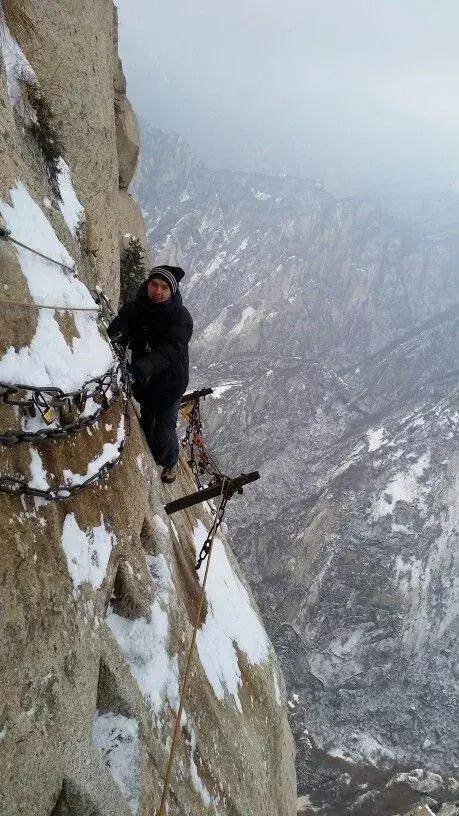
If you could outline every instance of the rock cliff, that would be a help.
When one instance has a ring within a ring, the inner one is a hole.
[[[136,185],[146,216],[149,238],[159,258],[179,257],[190,272],[185,294],[198,319],[194,354],[197,380],[204,378],[217,389],[207,406],[215,446],[227,468],[236,461],[246,468],[259,467],[263,477],[254,502],[233,519],[236,551],[247,571],[286,674],[293,727],[297,740],[301,812],[380,814],[404,812],[425,793],[438,802],[457,796],[454,724],[456,719],[454,623],[457,612],[454,563],[457,556],[457,420],[458,234],[442,209],[441,220],[449,229],[425,229],[417,215],[408,222],[389,215],[371,201],[334,198],[317,183],[295,178],[208,170],[180,137],[145,127],[143,161]]]
[[[196,614],[199,580],[193,562],[214,516],[207,505],[167,519],[162,503],[194,489],[186,461],[173,488],[162,488],[132,408],[119,392],[120,381],[94,292],[97,286],[116,303],[119,290],[120,245],[126,232],[143,238],[142,215],[127,190],[137,159],[138,137],[117,53],[116,15],[111,0],[4,1],[0,11],[0,227],[0,312],[0,441],[0,809],[2,816],[151,816],[158,806],[184,666]],[[240,814],[292,816],[296,810],[293,744],[284,709],[285,694],[282,676],[248,587],[222,535],[215,545],[190,687],[187,695],[168,808],[168,814]],[[53,404],[53,388],[81,396]],[[31,386],[43,388],[31,405]],[[52,441],[31,435],[42,432],[52,436]],[[102,386],[96,379],[110,371]]]

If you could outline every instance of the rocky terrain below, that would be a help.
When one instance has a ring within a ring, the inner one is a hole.
[[[230,473],[259,467],[263,479],[232,505],[233,544],[248,573],[286,676],[298,753],[297,764],[301,813],[403,814],[418,801],[429,801],[432,808],[457,797],[455,738],[457,711],[454,627],[457,604],[454,587],[457,514],[458,237],[443,209],[440,222],[449,229],[424,229],[418,212],[409,220],[396,219],[368,200],[335,200],[319,184],[285,176],[266,176],[209,171],[180,138],[145,126],[142,162],[136,185],[156,262],[183,263],[188,272],[184,295],[195,317],[193,382],[217,388],[206,404],[206,424],[221,462]]]

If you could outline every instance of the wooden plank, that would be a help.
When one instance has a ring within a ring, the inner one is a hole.
[[[206,388],[198,390],[184,394],[181,399],[181,404],[183,405],[189,402],[198,398],[205,397],[213,393],[213,388]]]
[[[222,492],[222,485],[221,482],[212,487],[209,487],[167,503],[164,507],[166,513],[170,515],[181,510],[188,508],[213,498],[220,496]],[[230,497],[237,492],[241,493],[244,486],[259,479],[260,475],[258,471],[247,474],[243,474],[227,481],[226,490]]]

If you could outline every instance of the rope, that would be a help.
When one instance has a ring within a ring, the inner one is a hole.
[[[36,309],[63,310],[75,312],[81,311],[90,312],[99,312],[101,307],[74,307],[66,305],[54,305],[46,304],[28,303],[16,301],[0,301],[0,306]]]
[[[206,584],[208,576],[214,539],[217,528],[217,522],[219,513],[217,513],[209,533],[210,541],[206,566],[204,577],[201,587],[195,625],[194,626],[190,648],[188,654],[184,678],[182,686],[179,707],[177,714],[169,756],[165,775],[160,805],[158,810],[156,816],[166,816],[166,804],[173,763],[176,751],[179,732],[185,697],[188,688],[190,671],[197,634],[200,622]],[[220,509],[225,501],[225,494],[226,478],[222,481]]]
[[[7,229],[0,227],[0,239],[11,242],[20,247],[27,250],[35,255],[71,272],[75,274],[76,268],[76,264],[72,267],[35,249],[13,237]]]
[[[45,254],[14,238],[8,230],[0,226],[0,239],[11,242],[20,247],[43,259],[68,271],[74,273],[76,272],[76,264],[72,267]],[[8,306],[24,308],[30,308],[59,310],[63,310],[75,312],[81,311],[90,312],[99,312],[102,306],[94,307],[75,307],[64,305],[33,304],[16,301],[0,301],[0,306]]]

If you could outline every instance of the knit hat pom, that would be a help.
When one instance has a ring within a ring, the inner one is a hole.
[[[166,265],[155,267],[151,270],[147,280],[147,284],[154,278],[158,278],[165,281],[169,286],[173,296],[177,292],[179,284],[185,274],[184,270],[180,267],[177,267]]]

